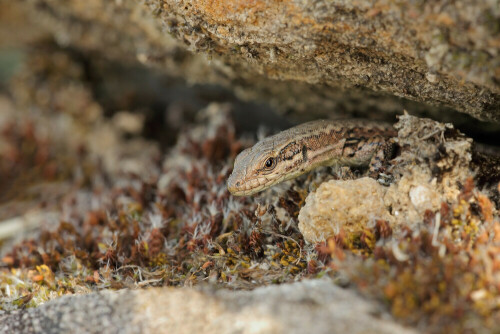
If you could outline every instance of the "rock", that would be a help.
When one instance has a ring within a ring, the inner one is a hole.
[[[354,180],[342,181],[334,180],[322,183],[317,190],[309,195],[306,199],[306,203],[301,209],[299,215],[299,228],[306,241],[314,243],[326,240],[327,238],[336,235],[341,227],[348,232],[361,232],[367,224],[378,219],[386,220],[392,223],[393,219],[385,205],[383,200],[386,189],[371,178],[366,177]]]
[[[252,291],[201,291],[188,288],[158,288],[146,290],[123,290],[116,292],[105,292],[82,295],[65,296],[47,303],[37,308],[17,311],[0,316],[0,332],[9,333],[57,333],[80,332],[105,333],[242,333],[346,333],[416,333],[414,331],[395,324],[387,314],[374,304],[362,298],[353,291],[341,289],[328,280],[307,280],[302,282],[258,288]]]
[[[376,110],[380,113],[393,113],[405,106],[414,111],[430,108],[409,101],[416,101],[429,105],[446,106],[481,119],[500,120],[500,46],[497,25],[500,14],[495,4],[489,0],[471,1],[449,4],[444,0],[431,2],[373,2],[368,0],[340,3],[316,0],[277,2],[268,1],[240,2],[152,0],[142,1],[125,0],[117,2],[93,1],[82,5],[80,1],[54,0],[32,0],[15,4],[2,5],[0,12],[14,13],[28,22],[24,26],[29,30],[44,31],[62,46],[71,46],[90,54],[122,61],[137,61],[196,82],[214,82],[232,87],[239,95],[249,98],[266,98],[284,107],[308,113],[319,110],[341,116],[352,111],[371,115]],[[7,29],[18,21],[7,20]],[[6,36],[7,42],[14,42]]]
[[[251,77],[258,73],[271,79],[288,80],[328,86],[332,89],[362,87],[432,104],[442,104],[479,116],[479,112],[499,121],[500,89],[498,81],[500,59],[498,33],[490,24],[499,20],[500,11],[487,1],[468,1],[460,5],[448,6],[443,10],[442,3],[403,3],[362,1],[339,3],[312,0],[279,2],[258,1],[250,4],[237,1],[222,4],[211,1],[203,1],[193,4],[189,1],[165,1],[161,8],[155,0],[149,0],[148,4],[157,9],[159,16],[173,36],[184,41],[194,50],[219,55],[243,76]],[[461,28],[464,21],[476,27],[473,31]],[[480,98],[476,95],[485,87]]]
[[[401,147],[401,154],[395,162],[392,170],[398,181],[391,184],[385,195],[384,199],[386,206],[391,208],[391,213],[398,223],[416,223],[420,221],[422,216],[426,210],[438,210],[442,202],[452,203],[456,201],[463,185],[474,172],[471,163],[472,140],[453,128],[452,124],[445,124],[428,119],[421,119],[407,115],[399,116],[399,121],[395,126],[398,130],[398,142]]]
[[[435,210],[439,209],[441,203],[444,198],[443,194],[437,189],[437,180],[430,175],[429,171],[426,167],[422,168],[414,166],[411,171],[404,175],[397,183],[391,184],[384,197],[386,206],[391,208],[391,213],[394,217],[395,221],[399,223],[416,223],[420,221],[425,210]]]

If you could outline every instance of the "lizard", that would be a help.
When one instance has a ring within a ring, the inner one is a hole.
[[[370,166],[370,175],[376,174],[382,166],[382,162],[391,158],[395,151],[396,145],[392,138],[398,134],[390,124],[359,120],[316,120],[293,127],[261,140],[253,146],[244,150],[236,157],[233,170],[227,181],[227,187],[230,193],[236,196],[248,196],[265,190],[279,183],[295,178],[320,166]]]

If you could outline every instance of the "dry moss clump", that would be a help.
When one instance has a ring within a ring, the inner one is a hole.
[[[255,213],[258,204],[252,199],[234,198],[227,192],[226,183],[232,161],[237,153],[251,142],[237,139],[229,113],[231,107],[227,104],[213,104],[199,113],[199,120],[180,135],[175,146],[170,148],[163,161],[155,158],[157,151],[144,149],[142,158],[149,152],[148,161],[153,161],[140,175],[114,165],[110,171],[105,164],[96,163],[103,148],[94,151],[90,141],[82,142],[81,150],[89,154],[80,155],[80,164],[95,163],[87,182],[80,182],[79,173],[66,175],[64,182],[73,182],[73,187],[59,199],[55,209],[60,210],[60,223],[54,228],[43,228],[32,238],[26,239],[4,250],[1,279],[2,289],[2,310],[33,306],[66,293],[83,293],[96,290],[171,285],[189,286],[206,282],[220,286],[247,288],[265,284],[291,281],[304,273],[306,262],[303,256],[304,243],[295,225],[275,218],[272,205],[263,215],[265,223]],[[299,196],[292,196],[283,203],[287,210],[298,213]],[[129,157],[124,156],[117,163],[133,164]],[[28,160],[37,151],[26,151],[25,155]],[[101,117],[96,123],[111,122]],[[49,148],[55,148],[50,141],[49,135],[47,144]]]

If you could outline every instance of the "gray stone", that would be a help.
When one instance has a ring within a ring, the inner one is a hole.
[[[377,305],[364,299],[351,290],[338,287],[328,280],[308,280],[297,283],[263,287],[250,291],[212,290],[208,288],[201,290],[186,288],[159,288],[144,290],[123,290],[116,292],[109,291],[84,295],[65,296],[47,303],[37,308],[13,312],[0,317],[0,332],[5,333],[199,333],[330,333],[416,333],[395,323],[388,314]]]

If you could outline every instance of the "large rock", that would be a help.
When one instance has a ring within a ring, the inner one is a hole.
[[[182,289],[169,288],[98,293],[86,295],[63,297],[36,308],[13,312],[0,318],[0,333],[80,333],[84,332],[95,333],[279,333],[367,333],[415,333],[414,331],[393,323],[387,314],[352,291],[341,289],[328,280],[315,280],[291,284],[259,288],[252,291],[232,291],[224,290],[204,292],[186,288]]]
[[[500,121],[500,34],[498,27],[500,12],[494,2],[468,0],[450,4],[446,1],[414,2],[370,1],[366,0],[333,2],[313,0],[303,1],[193,1],[156,0],[134,1],[28,0],[19,4],[32,24],[25,24],[31,30],[46,29],[59,44],[123,60],[136,59],[195,81],[214,82],[230,85],[245,97],[265,97],[298,110],[310,110],[311,106],[325,110],[337,109],[337,115],[354,110],[358,113],[368,113],[376,108],[385,112],[400,110],[403,104],[416,110],[423,107],[386,96],[387,94],[432,105],[447,106],[483,119]],[[14,4],[3,4],[3,12]],[[191,55],[186,50],[193,51],[199,55]]]

